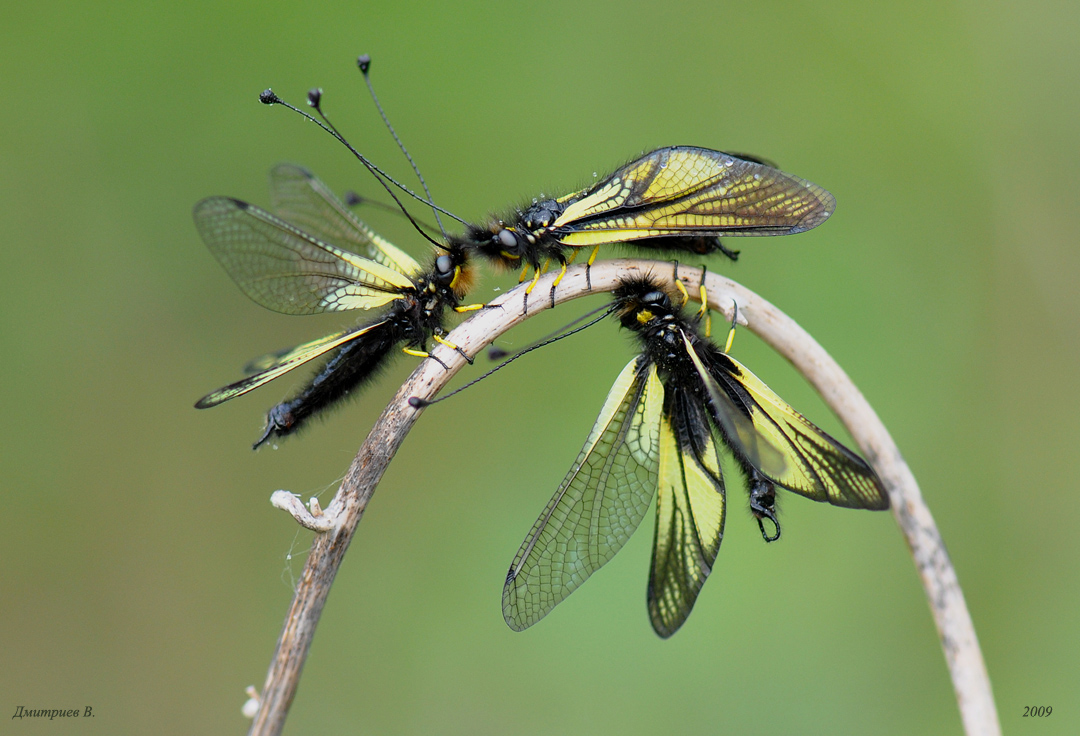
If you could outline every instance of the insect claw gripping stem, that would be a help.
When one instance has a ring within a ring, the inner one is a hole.
[[[685,286],[681,280],[676,276],[674,283],[682,298],[681,307],[685,305],[689,300],[689,295],[687,290]]]
[[[684,307],[689,300],[689,294],[679,275],[679,261],[676,260],[671,261],[673,268],[673,281],[677,290],[680,292],[681,298],[680,309]]]
[[[595,246],[586,264],[586,288],[590,291],[592,290],[591,283],[591,268],[595,261],[599,252],[600,246]]]
[[[446,340],[437,334],[432,336],[436,342],[456,351],[466,360],[469,365],[473,365],[475,360],[466,354],[462,348]]]
[[[443,366],[443,371],[449,371],[451,367],[429,352],[425,352],[422,350],[415,350],[412,348],[402,348],[402,351],[408,356],[412,356],[415,358],[430,358],[437,363]]]
[[[705,284],[707,272],[706,268],[703,264],[701,278],[699,285],[699,297],[701,305],[697,316],[698,320],[705,316],[705,337],[711,337],[711,314],[708,308],[707,290]]]
[[[567,272],[568,263],[573,260],[573,256],[568,260],[562,260],[561,270],[559,274],[555,279],[551,287],[549,296],[551,309],[555,307],[555,293],[557,287]]]
[[[543,269],[539,268],[535,269],[535,273],[530,283],[526,289],[524,294],[522,314],[523,315],[527,314],[529,296],[546,268],[547,263]]]
[[[732,319],[724,349],[725,354],[730,353],[736,329],[738,317],[738,302],[733,299],[733,314]]]

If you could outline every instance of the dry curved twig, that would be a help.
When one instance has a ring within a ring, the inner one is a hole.
[[[957,577],[928,508],[906,463],[876,414],[839,366],[802,328],[764,299],[716,273],[706,275],[710,307],[728,313],[733,300],[738,303],[740,320],[794,365],[802,373],[837,414],[888,489],[894,515],[909,546],[936,622],[952,679],[966,733],[994,736],[1001,733],[987,672]],[[403,384],[375,424],[350,467],[333,501],[325,511],[305,508],[293,495],[279,490],[273,497],[274,505],[289,512],[305,527],[318,531],[300,579],[274,655],[249,734],[261,736],[281,733],[325,601],[341,561],[370,498],[395,452],[422,411],[408,405],[409,396],[431,399],[466,362],[460,354],[441,345],[433,349],[447,370],[433,360],[425,360]],[[555,275],[550,273],[538,281],[526,313],[522,315],[523,287],[515,288],[492,302],[505,307],[482,310],[456,328],[447,338],[472,356],[518,323],[549,306],[547,295]],[[612,290],[622,278],[646,272],[671,286],[674,273],[670,263],[626,259],[598,262],[591,267],[591,289],[587,288],[585,266],[570,268],[556,292],[557,304],[591,293]],[[701,271],[682,267],[679,276],[693,295],[697,292]]]

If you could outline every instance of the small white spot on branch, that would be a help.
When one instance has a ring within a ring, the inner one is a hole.
[[[288,491],[278,490],[272,494],[270,501],[273,506],[292,515],[297,522],[302,526],[313,531],[322,533],[330,531],[336,527],[337,517],[323,513],[317,501],[313,498],[313,506],[311,512],[304,505],[298,496]]]

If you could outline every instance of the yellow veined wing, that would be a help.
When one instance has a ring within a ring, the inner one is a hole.
[[[876,475],[865,461],[796,411],[744,366],[729,356],[725,356],[731,367],[720,364],[711,372],[712,379],[740,388],[756,432],[768,444],[781,450],[785,459],[781,472],[765,464],[757,470],[777,485],[817,501],[826,502],[839,507],[881,510],[889,508],[889,501]]]
[[[433,335],[443,335],[446,310],[457,308],[470,285],[472,273],[465,250],[452,244],[441,246],[427,271],[419,268],[414,260],[370,231],[317,179],[299,166],[281,165],[271,172],[272,196],[282,212],[303,224],[303,228],[238,199],[212,197],[195,205],[194,221],[208,247],[238,285],[254,301],[273,310],[290,314],[308,314],[389,306],[373,323],[255,359],[245,369],[249,376],[203,397],[195,406],[206,408],[239,396],[297,367],[325,355],[329,359],[300,391],[270,409],[263,434],[254,446],[297,432],[313,416],[349,396],[378,373],[398,344],[411,354],[426,357],[426,345]],[[359,255],[341,246],[368,251],[374,259]]]
[[[687,396],[679,391],[666,397],[655,366],[639,355],[620,374],[577,460],[523,543],[508,573],[503,598],[504,617],[513,630],[522,630],[539,620],[617,553],[640,523],[657,489],[657,521],[648,591],[648,606],[653,629],[666,639],[684,623],[711,568],[722,540],[725,516],[725,497],[717,446],[703,408],[686,404]]]
[[[786,489],[815,500],[842,507],[881,510],[889,508],[888,498],[875,474],[868,464],[795,410],[745,367],[729,355],[722,353],[709,343],[713,353],[707,368],[686,332],[682,331],[683,345],[707,391],[715,410],[714,414],[729,441],[735,444],[742,457],[767,479]]]
[[[195,404],[196,408],[209,408],[244,394],[302,365],[322,356],[363,335],[383,323],[379,322],[359,328],[328,336],[282,351],[264,356],[251,362],[248,367],[257,372],[240,380],[206,395]]]
[[[658,450],[658,427],[664,394],[653,367],[636,358],[625,367],[613,386],[588,439],[571,469],[524,541],[509,570],[503,592],[503,613],[507,624],[516,631],[526,629],[545,615],[619,551],[643,519],[657,486]]]
[[[401,290],[414,288],[413,281],[405,274],[371,260],[323,242],[283,220],[253,205],[228,197],[212,197],[197,203],[194,212],[195,223],[205,243],[243,292],[261,306],[286,314],[307,314],[379,307],[401,298]]]
[[[270,196],[273,210],[280,218],[324,243],[367,257],[388,268],[412,277],[420,273],[421,267],[413,258],[368,227],[320,180],[305,168],[290,164],[279,164],[270,171]]]
[[[792,234],[806,231],[824,222],[835,210],[835,199],[822,187],[779,170],[759,160],[749,160],[727,153],[697,147],[677,146],[653,150],[585,190],[557,198],[536,198],[531,205],[468,227],[464,235],[450,239],[505,267],[515,268],[525,264],[541,271],[553,263],[565,264],[573,259],[578,248],[625,242],[641,248],[701,254],[722,253],[733,259],[739,254],[720,243],[720,236],[755,236]]]
[[[580,247],[666,236],[743,236],[791,234],[806,231],[824,222],[835,209],[835,198],[822,187],[764,164],[709,149],[682,146],[657,149],[628,164],[589,189],[557,200],[566,207],[549,227],[563,245]]]
[[[771,434],[762,434],[750,416],[738,407],[726,392],[722,390],[704,365],[687,332],[680,329],[680,334],[684,349],[698,373],[715,408],[713,418],[717,420],[723,429],[726,437],[738,444],[744,456],[755,468],[768,470],[771,475],[779,475],[786,472],[787,462],[783,449],[780,444],[774,442]]]
[[[726,498],[717,445],[701,408],[684,404],[672,407],[670,415],[660,420],[659,459],[659,484],[653,554],[647,597],[650,619],[657,634],[665,638],[671,636],[686,620],[706,579],[710,573],[723,537]],[[677,402],[687,402],[686,394],[668,398]],[[685,424],[697,423],[696,429]]]

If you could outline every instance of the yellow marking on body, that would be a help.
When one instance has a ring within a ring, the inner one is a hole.
[[[637,320],[640,324],[644,325],[651,321],[655,316],[653,312],[647,309],[643,309],[638,311],[636,315],[635,314]]]
[[[684,307],[689,300],[689,295],[687,290],[681,279],[676,278],[675,283],[677,289],[680,293],[682,297],[682,301],[680,305],[680,308]]]

